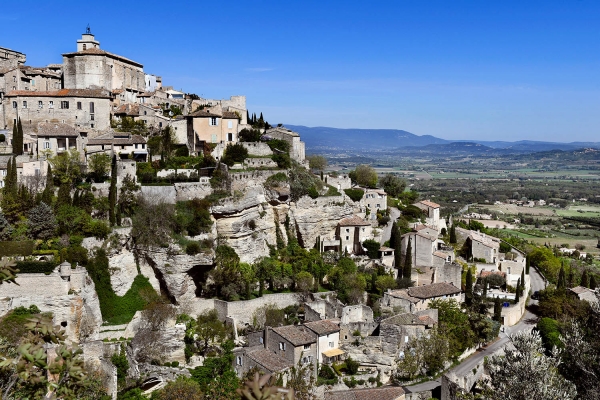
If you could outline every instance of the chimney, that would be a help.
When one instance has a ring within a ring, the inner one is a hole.
[[[270,338],[270,331],[271,327],[267,326],[265,326],[264,333],[264,343],[263,343],[265,348],[268,349],[268,346]]]

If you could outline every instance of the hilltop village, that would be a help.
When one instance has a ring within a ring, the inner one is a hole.
[[[445,214],[441,206],[406,189],[406,182],[392,175],[378,176],[372,168],[362,164],[349,174],[328,172],[323,157],[307,156],[300,135],[282,125],[271,126],[264,115],[249,112],[244,95],[222,100],[207,99],[163,85],[162,77],[145,72],[143,64],[104,50],[89,28],[57,65],[28,67],[25,54],[0,47],[0,186],[2,190],[0,221],[0,398],[108,398],[117,399],[170,398],[178,389],[198,399],[254,398],[250,390],[262,391],[264,398],[331,399],[449,399],[494,381],[494,366],[503,365],[496,353],[512,342],[505,333],[523,331],[529,293],[541,293],[551,281],[578,311],[597,303],[596,284],[581,276],[581,285],[566,282],[564,265],[559,274],[551,249],[526,251],[516,242],[497,238],[475,220]]]

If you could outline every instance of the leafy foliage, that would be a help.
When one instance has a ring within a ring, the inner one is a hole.
[[[364,194],[364,190],[362,189],[356,188],[352,188],[350,189],[344,189],[345,194],[353,201],[356,202],[360,201],[363,198]]]

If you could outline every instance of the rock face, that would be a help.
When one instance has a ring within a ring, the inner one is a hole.
[[[275,214],[273,208],[267,201],[264,188],[260,186],[251,186],[246,189],[242,198],[227,199],[220,204],[212,207],[211,212],[216,220],[216,228],[218,235],[227,238],[227,244],[236,250],[242,262],[252,262],[258,258],[269,255],[268,244],[274,245],[276,241]]]
[[[290,220],[297,228],[297,235],[299,243],[306,248],[312,248],[316,242],[318,235],[322,238],[333,237],[338,223],[341,219],[352,216],[355,212],[354,204],[347,196],[339,196],[321,197],[313,199],[305,195],[295,203],[290,203]]]

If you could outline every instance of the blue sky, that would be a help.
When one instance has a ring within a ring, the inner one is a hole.
[[[26,53],[29,65],[37,66],[61,61],[60,54],[75,50],[75,44],[88,23],[102,48],[143,63],[145,71],[163,76],[163,84],[214,99],[245,93],[251,112],[263,112],[268,122],[347,128],[394,128],[451,139],[512,140],[600,141],[600,3],[587,0],[507,1],[289,1],[201,2],[193,1],[147,2],[107,1],[94,3],[56,0],[50,2],[6,3],[0,16],[0,45]]]

